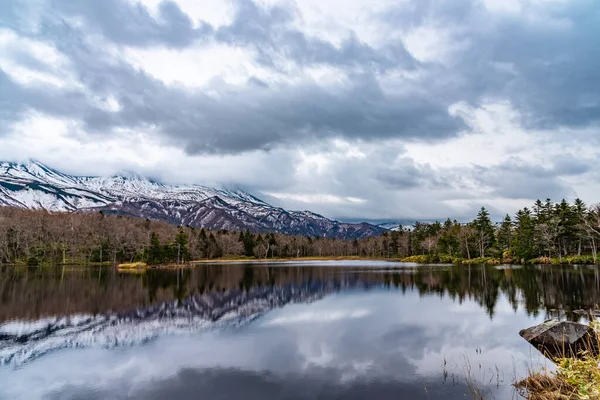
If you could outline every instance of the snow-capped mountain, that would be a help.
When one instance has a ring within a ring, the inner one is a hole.
[[[28,208],[41,208],[51,211],[98,211],[166,221],[170,223],[212,229],[243,230],[248,229],[258,232],[273,232],[348,239],[361,238],[380,234],[387,229],[366,223],[350,224],[330,219],[308,211],[288,211],[271,205],[241,190],[216,189],[199,185],[167,185],[138,176],[84,177],[67,175],[34,161],[23,164],[0,161],[0,205]]]

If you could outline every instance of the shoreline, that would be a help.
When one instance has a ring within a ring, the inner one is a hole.
[[[338,257],[304,257],[282,258],[263,258],[259,259],[253,258],[225,258],[211,259],[195,260],[188,262],[191,264],[200,264],[223,263],[257,263],[280,262],[316,261],[383,261],[402,262],[402,259],[398,258],[372,258],[352,256],[342,256]]]

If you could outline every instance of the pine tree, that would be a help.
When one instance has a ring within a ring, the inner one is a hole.
[[[445,254],[452,256],[456,255],[459,250],[459,237],[456,231],[460,230],[460,226],[455,220],[454,224],[449,218],[443,223],[442,232],[438,241],[438,248],[440,253]]]
[[[250,257],[254,256],[254,246],[255,246],[253,234],[248,230],[246,230],[243,237],[244,252],[245,256]]]
[[[577,255],[581,257],[582,250],[582,246],[583,242],[587,236],[586,224],[585,223],[587,216],[587,206],[581,199],[577,198],[574,202],[573,208],[575,221],[575,229],[577,244]]]
[[[480,254],[480,257],[485,257],[485,253],[488,248],[493,246],[495,242],[494,231],[494,226],[490,219],[489,212],[483,206],[478,213],[477,218],[472,222],[472,226],[475,228],[477,237],[477,243]]]
[[[529,260],[535,258],[534,239],[534,229],[535,225],[532,216],[531,211],[527,208],[518,211],[515,217],[514,225],[513,246],[516,256],[523,261]]]
[[[499,228],[497,234],[497,244],[499,249],[503,252],[510,251],[511,247],[513,232],[513,225],[511,217],[507,214],[504,219]]]
[[[177,262],[182,264],[185,260],[189,260],[190,256],[190,253],[188,245],[189,242],[187,233],[181,228],[179,228],[177,235],[175,239],[175,245],[177,248]]]
[[[146,262],[151,265],[160,264],[163,260],[163,251],[158,235],[154,232],[152,232],[149,247],[147,253]]]
[[[209,256],[209,247],[210,245],[207,238],[206,231],[202,228],[199,233],[198,235],[198,239],[197,248],[200,254],[200,258],[208,258]]]

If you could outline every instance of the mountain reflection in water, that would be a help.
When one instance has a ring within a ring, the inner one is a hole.
[[[519,330],[550,317],[583,318],[573,310],[595,308],[600,290],[600,280],[597,268],[555,267],[500,267],[412,266],[381,262],[340,262],[334,263],[242,265],[211,264],[177,271],[151,270],[139,275],[121,274],[109,268],[63,269],[41,269],[0,267],[0,355],[0,378],[12,382],[0,391],[0,396],[39,398],[194,398],[198,395],[220,398],[430,398],[465,398],[465,375],[469,372],[495,398],[512,398],[511,382],[534,359],[528,344],[517,335]],[[32,392],[31,382],[42,379],[49,382]],[[100,347],[120,347],[119,351],[107,351]]]

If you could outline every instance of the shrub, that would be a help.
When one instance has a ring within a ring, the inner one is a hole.
[[[573,265],[587,265],[594,264],[594,260],[592,256],[588,256],[584,255],[582,256],[571,256],[567,257],[565,262],[568,264]]]
[[[529,261],[530,264],[535,264],[548,265],[553,264],[553,259],[549,257],[542,256],[537,258],[536,258]]]
[[[39,261],[37,257],[30,257],[27,261],[27,265],[30,266],[39,266]]]
[[[454,263],[454,259],[455,260],[452,256],[448,255],[439,255],[438,257],[438,261],[442,263]]]
[[[401,260],[402,262],[419,263],[425,264],[426,263],[430,262],[428,256],[424,255],[415,255],[407,257],[406,257]]]
[[[463,260],[462,263],[468,265],[485,264],[494,265],[498,265],[502,263],[502,260],[496,258],[486,257],[479,257],[477,258],[470,259],[466,260]]]

